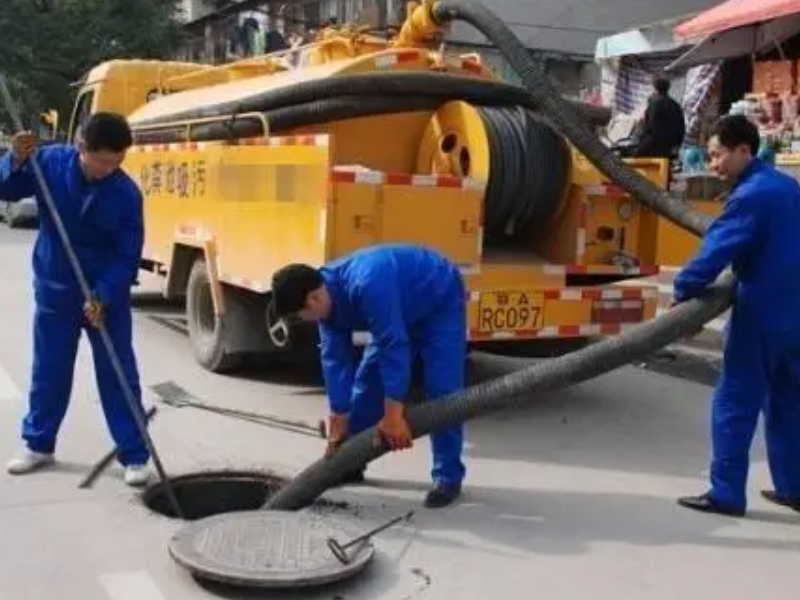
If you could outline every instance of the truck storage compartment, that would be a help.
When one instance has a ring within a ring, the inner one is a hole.
[[[562,209],[556,219],[543,235],[535,240],[536,251],[549,262],[564,265],[569,275],[647,276],[657,273],[649,212],[620,188],[607,182],[604,175],[598,171],[580,153],[574,152],[572,182]],[[634,159],[627,162],[660,187],[667,185],[669,162],[661,159]]]
[[[481,209],[484,185],[471,179],[451,176],[419,175],[383,173],[360,167],[334,167],[332,174],[333,190],[331,197],[329,230],[331,237],[329,248],[330,257],[335,258],[366,246],[383,243],[414,243],[429,246],[441,252],[464,269],[477,268],[482,253]]]

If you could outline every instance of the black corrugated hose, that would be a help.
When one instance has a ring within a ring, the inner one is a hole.
[[[542,393],[583,382],[627,364],[693,332],[704,323],[724,312],[730,301],[730,282],[719,282],[712,287],[704,298],[690,301],[680,305],[662,317],[640,325],[620,336],[607,338],[584,349],[557,358],[545,360],[490,381],[476,385],[442,399],[410,408],[406,416],[415,438],[449,425],[500,410],[535,403]],[[331,486],[336,485],[344,475],[383,455],[387,450],[372,443],[377,430],[373,427],[348,440],[332,458],[318,460],[298,475],[270,499],[265,508],[292,510],[306,506]],[[484,355],[480,358],[484,372],[508,372],[509,362],[512,368],[520,368],[521,360]]]
[[[278,108],[261,112],[269,125],[271,135],[278,135],[287,130],[308,125],[317,125],[345,119],[394,113],[435,110],[444,103],[440,97],[420,96],[415,97],[351,96],[350,95],[309,102],[298,105]],[[133,125],[134,136],[136,144],[158,144],[191,141],[224,140],[260,136],[264,134],[261,120],[252,116],[240,116],[232,115],[225,120],[193,126],[190,140],[186,140],[186,126],[167,125],[154,129],[137,129],[138,125]]]
[[[381,96],[385,98],[400,99],[438,98],[443,103],[449,100],[462,100],[481,105],[520,105],[535,111],[539,108],[532,97],[524,88],[495,81],[435,72],[374,72],[315,79],[280,88],[271,88],[243,98],[182,110],[178,110],[147,119],[131,119],[131,128],[163,124],[179,121],[275,110],[281,108],[294,109],[301,105],[349,96],[359,98]],[[609,121],[610,111],[583,104],[567,101],[585,119],[594,125],[603,125]]]
[[[529,244],[536,232],[549,223],[560,205],[568,180],[571,158],[569,150],[563,138],[530,111],[520,107],[477,107],[487,131],[490,157],[490,175],[485,197],[485,216],[484,225],[487,242],[494,245],[513,245],[521,242]]]
[[[414,437],[481,415],[513,406],[535,402],[539,393],[576,384],[625,365],[685,336],[691,334],[727,309],[732,298],[733,278],[725,275],[701,297],[682,304],[657,319],[639,325],[617,337],[609,338],[578,351],[533,365],[491,381],[468,388],[438,401],[411,408],[407,414]],[[610,153],[581,122],[576,113],[553,89],[546,76],[529,58],[527,50],[504,24],[482,5],[444,0],[434,5],[434,16],[442,23],[457,19],[471,23],[496,45],[522,79],[527,90],[536,100],[545,116],[602,171],[652,209],[692,232],[702,234],[710,219],[690,209],[686,204],[673,200]],[[289,510],[304,507],[348,473],[385,453],[385,448],[374,446],[375,428],[371,428],[347,441],[333,457],[316,461],[271,498],[265,508]],[[500,366],[505,364],[501,358],[496,358]]]
[[[294,128],[309,125],[317,125],[346,119],[394,113],[435,110],[451,98],[440,95],[428,95],[394,97],[366,95],[356,96],[345,95],[262,111],[258,111],[267,119],[271,134],[275,135]],[[186,138],[186,125],[175,125],[172,115],[160,118],[154,126],[145,127],[137,122],[132,122],[135,144],[159,144],[180,142],[231,139],[260,136],[264,133],[260,118],[238,114],[218,113],[224,120],[193,126],[190,140]],[[610,118],[610,112],[580,104],[575,107],[588,124],[597,127],[606,125]]]

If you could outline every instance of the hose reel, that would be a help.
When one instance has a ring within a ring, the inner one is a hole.
[[[564,139],[528,109],[518,106],[473,106],[461,100],[445,103],[434,115],[423,136],[418,157],[417,170],[423,173],[449,174],[486,181],[487,187],[484,202],[484,225],[487,244],[510,245],[529,244],[538,231],[549,223],[559,208],[567,186],[571,163],[570,151]]]

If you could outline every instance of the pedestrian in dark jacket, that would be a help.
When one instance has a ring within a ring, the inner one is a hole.
[[[755,158],[760,143],[757,128],[742,115],[722,118],[708,143],[712,170],[735,183],[723,212],[708,230],[698,255],[684,268],[675,281],[676,300],[681,302],[698,296],[730,265],[737,279],[735,301],[725,343],[723,371],[714,394],[712,406],[712,456],[709,491],[701,496],[680,498],[680,504],[697,510],[732,515],[744,515],[746,507],[746,483],[749,461],[748,454],[759,414],[763,411],[769,465],[775,489],[761,492],[767,500],[800,510],[800,229],[800,187],[795,180]]]
[[[669,96],[670,83],[668,79],[659,78],[654,81],[655,92],[649,101],[645,115],[642,133],[635,154],[640,157],[653,157],[670,158],[682,144],[685,136],[685,122],[683,110],[679,104]]]

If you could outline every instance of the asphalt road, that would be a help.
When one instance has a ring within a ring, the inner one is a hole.
[[[111,445],[98,404],[88,344],[81,343],[71,407],[61,432],[57,466],[25,477],[0,476],[0,600],[177,600],[205,598],[418,599],[552,598],[637,599],[786,597],[797,585],[800,514],[764,503],[757,490],[770,486],[760,433],[752,453],[749,515],[741,519],[698,514],[677,507],[674,497],[706,490],[708,410],[709,376],[682,378],[680,369],[628,367],[576,388],[531,399],[530,407],[469,423],[467,453],[468,479],[462,502],[437,512],[418,508],[428,482],[428,443],[421,439],[410,452],[385,457],[370,466],[367,484],[330,491],[330,499],[348,503],[330,514],[364,529],[412,509],[419,509],[412,523],[389,531],[376,540],[378,552],[371,568],[352,582],[300,594],[267,594],[200,585],[170,559],[165,545],[181,523],[150,512],[121,480],[121,470],[113,465],[91,490],[78,490],[77,483]],[[325,413],[325,400],[315,368],[305,365],[274,365],[234,377],[211,375],[194,364],[179,307],[162,302],[153,287],[136,293],[135,337],[144,386],[171,380],[205,401],[313,424]],[[323,442],[310,436],[184,408],[161,407],[151,430],[170,474],[227,468],[268,470],[289,477],[318,456]],[[32,304],[30,265],[31,230],[11,231],[0,225],[0,254],[4,277],[0,292],[0,458],[11,456],[18,447],[19,422],[29,384]]]

